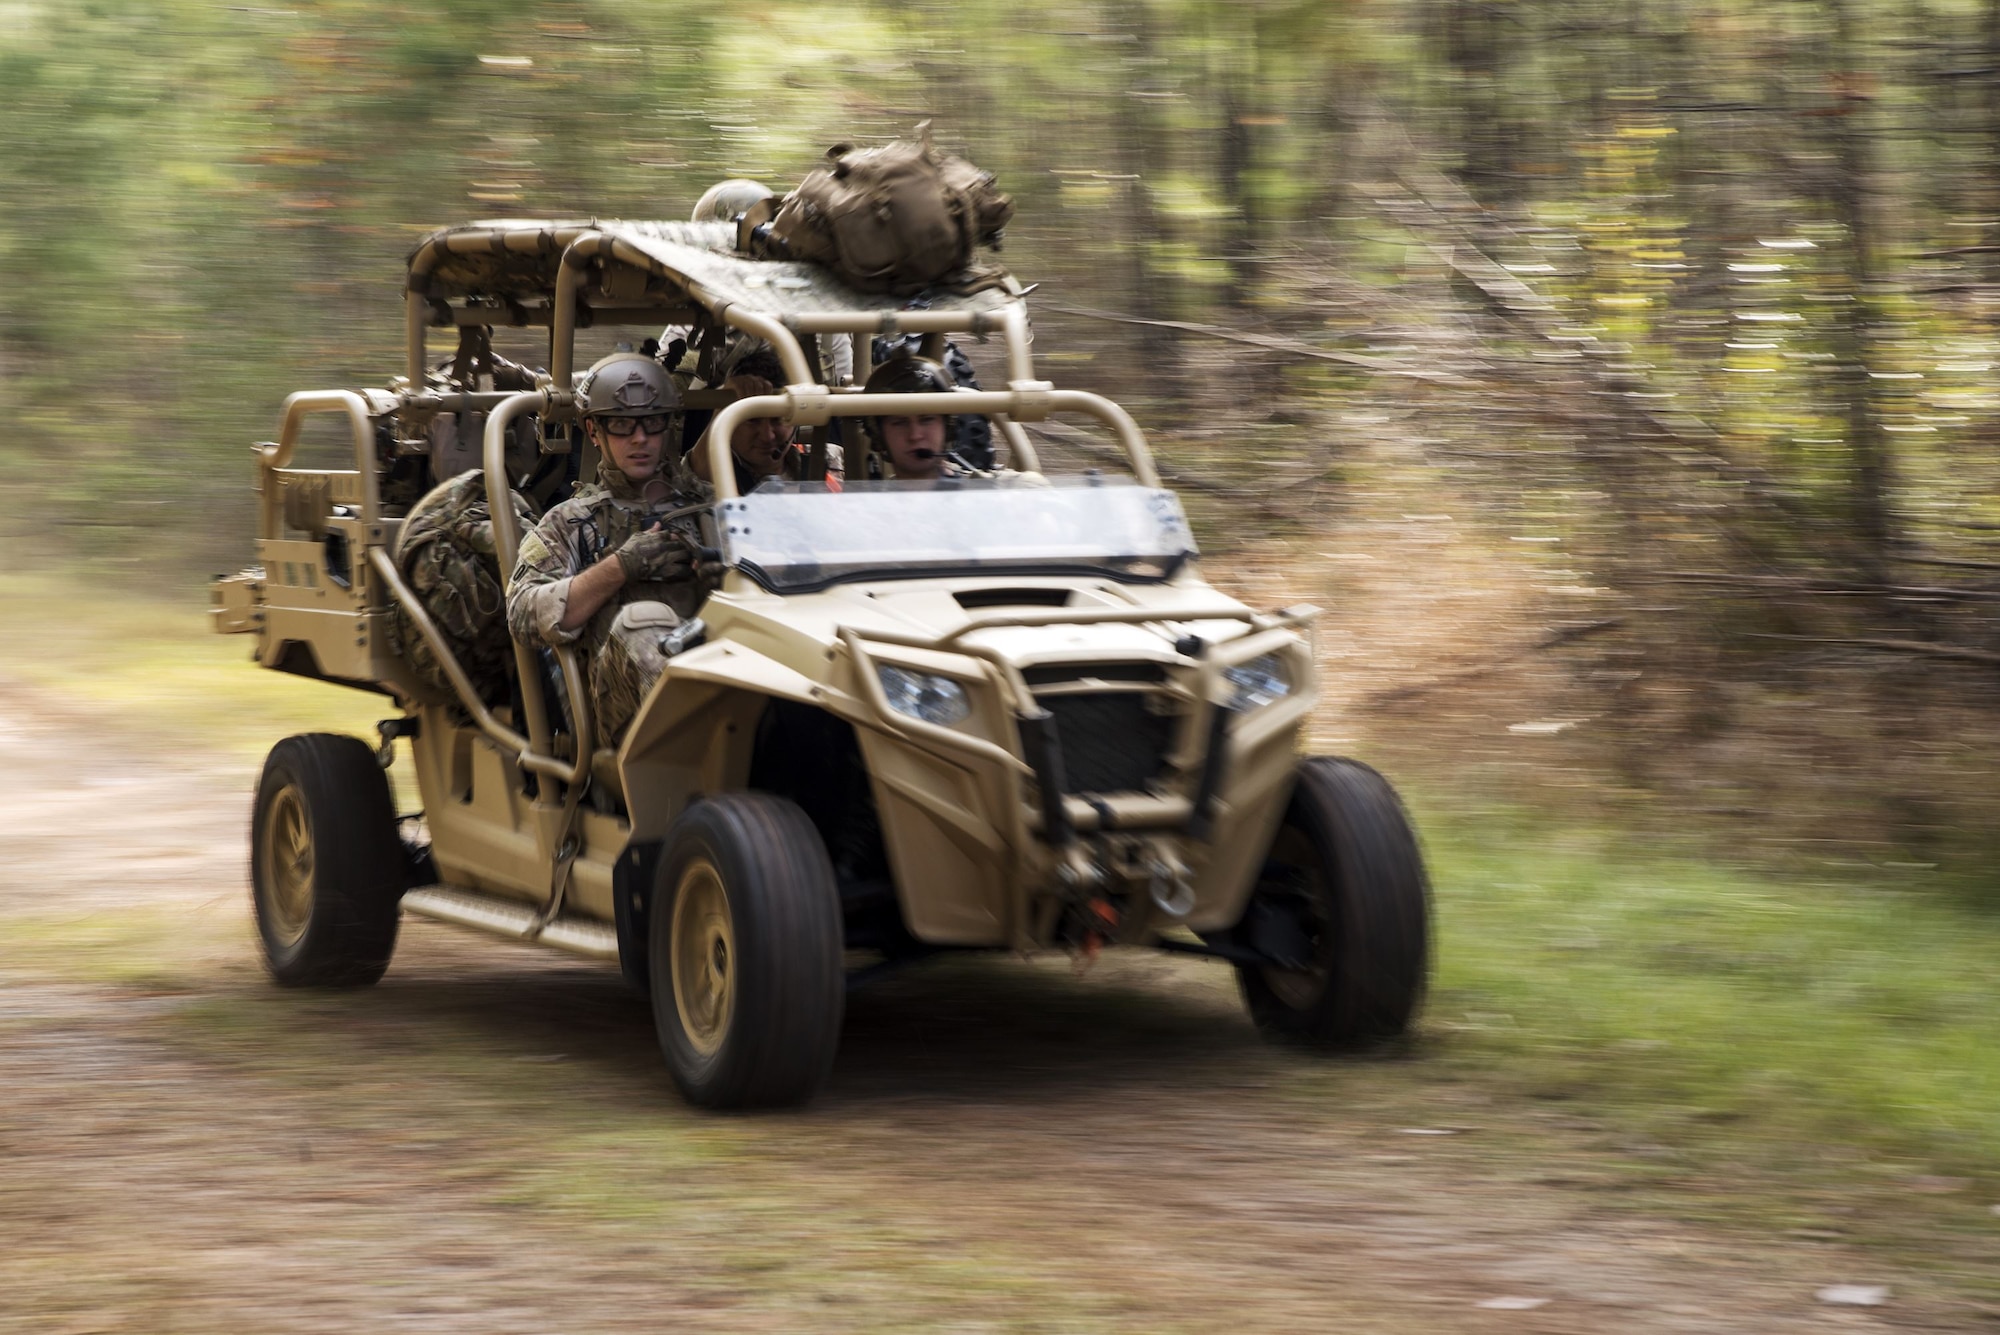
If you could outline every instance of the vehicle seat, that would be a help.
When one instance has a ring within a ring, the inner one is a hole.
[[[593,784],[597,790],[615,799],[621,807],[625,804],[625,796],[617,762],[617,751],[612,748],[600,747],[593,752],[591,771]]]

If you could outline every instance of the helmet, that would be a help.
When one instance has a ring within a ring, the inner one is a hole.
[[[950,452],[959,463],[977,471],[990,471],[997,465],[992,427],[987,417],[972,412],[953,417]],[[945,340],[941,367],[955,387],[976,391],[980,389],[972,362],[954,341]],[[898,338],[877,337],[871,341],[871,353],[876,364],[888,363],[900,356],[918,356],[924,339],[921,335],[909,335]],[[922,308],[920,300],[910,303],[912,308]]]
[[[863,386],[863,393],[877,394],[951,392],[955,388],[952,378],[938,363],[905,353],[899,353],[874,368]],[[887,474],[889,450],[880,415],[864,419],[873,455],[868,465],[869,475]],[[953,436],[953,419],[946,416],[945,435],[948,442]]]
[[[591,366],[577,390],[577,405],[583,417],[635,417],[677,411],[680,406],[678,391],[663,367],[654,359],[635,352],[624,351],[611,353]]]
[[[917,356],[898,354],[876,366],[864,383],[864,393],[892,393],[952,392],[956,383],[939,363]]]
[[[758,182],[741,178],[731,178],[708,188],[694,207],[691,220],[695,222],[731,222],[745,214],[757,203],[775,197],[775,192]]]

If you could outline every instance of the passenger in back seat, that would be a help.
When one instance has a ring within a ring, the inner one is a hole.
[[[737,493],[748,494],[767,478],[780,477],[795,481],[802,480],[807,470],[808,451],[793,438],[793,430],[778,418],[752,417],[741,423],[732,434],[731,447]],[[691,492],[698,490],[705,496],[712,494],[709,461],[709,436],[706,431],[684,458],[682,488]],[[731,377],[723,387],[737,399],[774,395],[778,392],[772,381],[755,375],[741,374]],[[841,490],[841,468],[839,446],[830,444],[825,482],[830,490]]]
[[[679,406],[678,394],[664,369],[649,356],[616,352],[593,366],[577,392],[585,427],[601,454],[598,478],[555,507],[523,538],[507,596],[507,621],[513,634],[526,642],[559,646],[578,642],[588,655],[597,742],[614,745],[673,654],[699,642],[703,626],[695,614],[708,591],[698,563],[700,498],[676,487],[665,464],[668,429]]]

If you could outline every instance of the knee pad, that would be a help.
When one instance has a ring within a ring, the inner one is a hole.
[[[639,601],[624,605],[616,615],[610,628],[612,634],[632,634],[663,633],[678,628],[682,620],[666,603],[655,601]]]

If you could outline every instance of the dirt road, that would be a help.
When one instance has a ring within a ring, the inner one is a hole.
[[[1422,1077],[1424,1058],[1326,1064],[1263,1048],[1250,1033],[1226,976],[1197,962],[1110,958],[1079,979],[1064,961],[975,960],[915,971],[855,995],[833,1084],[809,1112],[753,1118],[702,1117],[679,1105],[661,1069],[644,1007],[611,972],[410,920],[387,980],[359,994],[294,994],[271,988],[255,963],[242,878],[249,771],[224,758],[147,756],[13,686],[0,693],[0,1330],[26,1332],[856,1330],[1760,1332],[1961,1328],[1969,1312],[1827,1241],[1708,1231],[1632,1204],[1601,1169],[1616,1156],[1593,1130]],[[1844,1281],[1895,1283],[1889,1306],[1839,1309],[1815,1302],[1816,1287]]]

